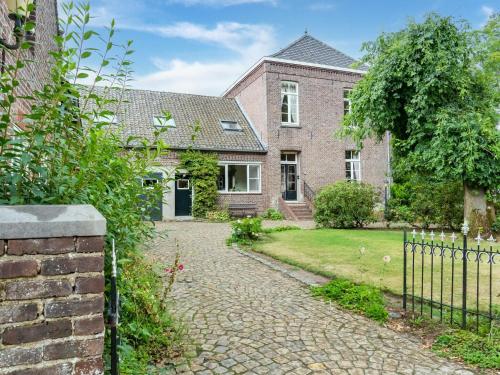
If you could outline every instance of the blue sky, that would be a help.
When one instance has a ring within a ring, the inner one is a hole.
[[[468,20],[473,28],[479,28],[491,13],[500,9],[500,2],[489,0],[330,0],[143,0],[90,0],[94,26],[100,28],[115,17],[121,40],[134,39],[135,80],[131,86],[139,88],[167,91],[213,95],[219,95],[236,79],[263,56],[271,54],[303,35],[305,28],[313,36],[354,57],[361,57],[361,43],[374,39],[382,32],[396,31],[404,26],[409,18],[420,19],[429,11]]]

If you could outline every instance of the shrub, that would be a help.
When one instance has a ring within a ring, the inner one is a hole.
[[[328,186],[322,189],[317,195],[315,199],[315,206],[316,210],[314,216],[315,220],[320,227],[341,228],[362,227],[367,224],[374,221],[374,210],[375,206],[378,201],[378,195],[374,187],[370,184],[341,181]]]
[[[500,233],[500,215],[498,215],[497,214],[496,219],[492,224],[491,228],[493,232],[498,233]]]
[[[312,291],[314,295],[323,297],[327,299],[336,301],[340,305],[348,309],[363,313],[366,316],[377,321],[382,322],[387,321],[388,314],[385,308],[383,293],[377,288],[363,284],[357,285],[346,279],[334,279],[327,284],[319,287],[313,287]]]
[[[189,150],[180,155],[181,164],[180,167],[186,169],[191,177],[192,185],[193,183],[194,199],[192,209],[192,216],[199,218],[205,218],[208,211],[213,211],[216,207],[216,203],[218,194],[217,187],[217,178],[219,173],[218,160],[216,154],[205,153],[197,151]]]
[[[282,220],[284,219],[284,215],[279,211],[273,208],[270,208],[266,210],[261,216],[263,219],[274,220]]]
[[[228,245],[234,242],[244,244],[250,244],[253,240],[257,240],[263,231],[261,218],[246,218],[242,219],[239,219],[233,222],[232,223],[232,233],[231,237],[228,241]]]
[[[462,182],[456,181],[438,182],[426,177],[420,176],[411,176],[405,182],[399,183],[394,183],[391,187],[391,198],[388,203],[388,210],[387,221],[394,221],[405,222],[415,225],[419,225],[426,228],[433,224],[437,224],[443,228],[459,229],[463,219],[463,191]]]
[[[485,368],[500,369],[500,336],[498,332],[486,337],[479,336],[469,331],[457,330],[452,330],[442,335],[438,336],[431,348],[441,356],[453,358],[459,357],[463,359],[465,363],[477,366],[481,368]]]
[[[208,211],[206,215],[206,218],[211,222],[227,222],[231,220],[231,216],[227,210],[215,210],[213,211]]]

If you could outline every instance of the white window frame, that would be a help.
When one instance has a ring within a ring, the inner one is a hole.
[[[224,167],[225,175],[225,186],[223,190],[217,190],[221,194],[261,194],[262,190],[262,162],[247,162],[231,161],[226,162],[221,162],[217,165]],[[247,191],[238,191],[240,192],[233,191],[229,191],[228,188],[229,184],[228,171],[230,165],[234,165],[245,166],[247,167]],[[258,187],[258,191],[250,191],[250,180],[255,178],[250,178],[250,166],[258,166],[258,178],[259,182]]]
[[[230,120],[220,120],[220,124],[224,131],[228,131],[241,132],[242,130],[242,128],[238,121]],[[234,127],[226,126],[230,124],[234,124],[236,126]]]
[[[345,150],[345,152],[352,152],[350,153],[356,152],[358,156],[357,158],[352,158],[352,154],[351,153],[351,158],[345,158],[345,166],[348,162],[350,165],[351,176],[349,177],[346,176],[346,180],[351,181],[360,182],[362,178],[361,163],[361,152],[356,150]],[[357,162],[359,166],[359,175],[357,179],[352,178],[352,173],[354,169],[353,166]],[[347,173],[347,167],[346,169],[346,175]]]
[[[153,126],[157,128],[176,128],[176,124],[174,119],[172,118],[168,118],[165,116],[153,116]]]
[[[284,80],[280,82],[280,98],[281,96],[280,104],[280,117],[282,125],[293,127],[291,126],[299,126],[300,121],[299,114],[300,110],[299,109],[299,86],[298,82]],[[297,110],[296,117],[296,122],[290,122],[291,116],[290,107],[290,103],[288,106],[288,121],[283,121],[282,118],[283,113],[282,110],[283,102],[283,98],[285,94],[290,96],[291,95],[296,96],[296,106]],[[283,83],[292,84],[296,87],[295,93],[290,93],[283,90]]]
[[[346,92],[350,94],[352,92],[352,88],[343,88],[342,94],[343,100],[343,105],[342,112],[343,110],[343,115],[350,114],[352,110],[352,103],[350,98],[346,98],[345,95]],[[348,111],[346,114],[345,110],[345,104],[348,103]]]

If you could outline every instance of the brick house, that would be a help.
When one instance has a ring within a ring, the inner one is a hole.
[[[25,68],[21,69],[19,77],[20,85],[17,92],[17,96],[29,95],[34,90],[41,89],[44,83],[50,78],[51,60],[50,52],[57,48],[54,37],[58,32],[57,0],[36,0],[36,9],[28,16],[36,22],[36,29],[25,38],[32,43],[32,48],[25,50],[14,50],[0,49],[0,68],[3,73],[5,66],[14,62],[17,53],[20,53],[22,58],[28,62]],[[9,44],[15,44],[14,29],[14,21],[9,16],[6,1],[0,1],[0,38]],[[20,99],[15,104],[13,111],[17,116],[16,120],[21,121],[24,113],[29,112],[30,104],[28,100]]]
[[[351,68],[355,60],[307,34],[272,56],[264,57],[246,72],[220,97],[216,97],[135,90],[126,92],[126,104],[116,112],[119,121],[125,124],[124,133],[150,137],[156,126],[170,127],[163,137],[173,152],[161,161],[166,171],[146,178],[148,184],[168,174],[173,178],[169,189],[165,194],[161,218],[170,219],[181,216],[190,216],[190,201],[193,197],[185,171],[177,171],[178,153],[191,145],[193,149],[217,153],[220,161],[219,192],[219,203],[230,208],[239,204],[260,213],[270,207],[278,208],[291,218],[310,218],[312,196],[325,185],[344,179],[367,182],[380,188],[381,194],[387,190],[389,171],[389,139],[379,143],[367,141],[360,152],[352,141],[338,139],[333,135],[340,127],[343,116],[350,110],[349,91],[366,71],[363,67],[357,69]],[[194,123],[199,123],[200,131],[194,143],[190,144]],[[160,118],[163,111],[169,111],[173,117],[169,120]]]

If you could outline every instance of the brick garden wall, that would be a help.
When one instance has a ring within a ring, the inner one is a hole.
[[[98,375],[103,373],[102,357],[104,334],[104,322],[103,318],[104,298],[103,252],[104,242],[103,236],[69,236],[49,238],[12,239],[5,240],[0,238],[0,374],[17,375]]]

